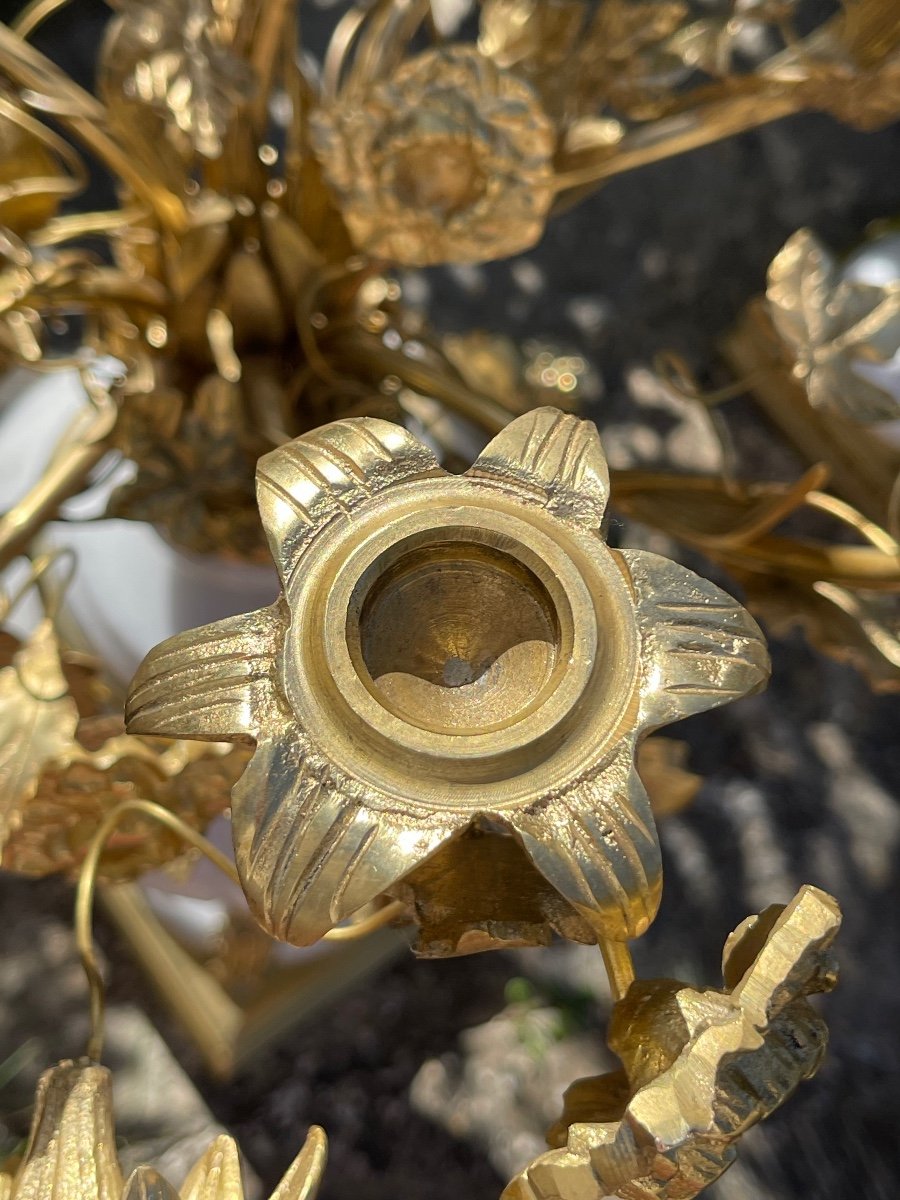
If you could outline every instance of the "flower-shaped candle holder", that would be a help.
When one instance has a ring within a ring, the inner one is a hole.
[[[260,922],[279,938],[304,945],[402,882],[416,890],[417,870],[442,848],[448,888],[461,878],[470,828],[510,836],[567,910],[601,940],[622,940],[642,934],[655,915],[662,880],[659,847],[650,807],[633,762],[637,741],[647,731],[753,691],[767,679],[768,660],[760,630],[735,600],[681,566],[650,553],[608,548],[600,530],[609,490],[606,462],[593,424],[543,408],[508,425],[462,477],[443,472],[432,452],[402,428],[374,419],[339,420],[262,458],[257,477],[261,512],[284,596],[270,608],[179,635],[150,652],[133,685],[126,721],[132,733],[254,741],[256,753],[232,796],[236,857],[248,898]],[[506,915],[493,897],[494,918],[515,925],[515,903]]]

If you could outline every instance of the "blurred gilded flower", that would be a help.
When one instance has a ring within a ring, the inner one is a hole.
[[[493,260],[525,251],[540,239],[553,195],[554,130],[531,87],[513,73],[502,70],[472,46],[449,46],[427,51],[404,64],[360,101],[347,97],[332,109],[320,109],[312,118],[312,142],[356,245],[373,256],[412,265]]]
[[[690,11],[684,0],[609,0],[598,6],[579,0],[483,0],[478,47],[501,67],[513,67],[535,87],[547,111],[565,127],[581,118],[594,116],[607,104],[619,112],[642,119],[659,113],[671,99],[672,90],[690,73],[668,41],[688,22]]]
[[[688,22],[670,39],[669,46],[686,65],[714,76],[726,76],[737,71],[736,59],[744,56],[751,61],[772,53],[774,48],[768,35],[778,29],[785,29],[797,7],[796,0],[719,0],[697,20]]]
[[[830,113],[843,123],[865,130],[880,128],[896,120],[900,94],[900,55],[897,48],[900,19],[897,6],[880,0],[843,0],[839,16],[821,28],[810,53],[803,56],[798,63],[784,62],[785,79],[799,85],[808,106]]]
[[[170,139],[177,147],[191,150],[211,159],[222,154],[223,140],[233,117],[252,92],[252,74],[247,64],[219,41],[218,18],[209,0],[131,0],[121,5],[122,14],[111,23],[103,53],[107,84],[120,87],[126,97],[154,108],[164,117]]]
[[[25,1155],[15,1175],[0,1174],[0,1198],[8,1200],[176,1200],[244,1200],[238,1149],[233,1138],[222,1134],[213,1141],[189,1173],[181,1188],[176,1190],[150,1166],[140,1166],[124,1181],[117,1157],[110,1071],[101,1066],[64,1061],[45,1072],[38,1083],[30,1138]],[[272,1200],[314,1200],[324,1170],[328,1143],[321,1128],[311,1127],[307,1141],[273,1193]]]
[[[872,378],[872,369],[890,361],[900,350],[900,284],[876,286],[843,279],[839,263],[811,231],[802,229],[791,237],[769,267],[767,295],[768,310],[776,330],[795,356],[794,375],[804,383],[812,407],[837,412],[861,421],[889,420],[898,416],[898,400]]]
[[[479,49],[503,68],[523,64],[528,75],[547,67],[560,68],[576,47],[578,37],[583,31],[588,9],[583,0],[562,0],[556,3],[543,3],[538,0],[483,0],[480,13]]]
[[[126,736],[121,718],[81,714],[76,695],[86,709],[93,682],[87,673],[80,679],[62,660],[52,623],[45,620],[24,644],[7,634],[0,635],[0,866],[32,877],[61,872],[76,876],[93,837],[106,815],[124,800],[139,798],[157,802],[199,830],[229,805],[230,790],[244,767],[248,753],[228,747]],[[185,843],[163,825],[133,813],[124,820],[104,851],[99,872],[103,880],[128,879],[180,856]]]

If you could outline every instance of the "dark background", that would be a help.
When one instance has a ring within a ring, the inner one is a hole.
[[[766,1126],[747,1137],[740,1166],[716,1187],[718,1200],[893,1200],[897,1195],[900,1044],[898,922],[900,829],[898,699],[873,696],[857,674],[812,652],[799,634],[772,644],[774,675],[768,693],[676,727],[705,783],[694,808],[662,825],[667,884],[660,917],[636,950],[641,973],[716,983],[722,940],[747,913],[788,897],[800,882],[814,882],[837,895],[847,915],[840,943],[843,981],[824,1006],[833,1034],[827,1065]],[[431,320],[443,331],[478,326],[521,338],[546,336],[589,357],[603,385],[591,413],[632,461],[649,461],[665,452],[665,437],[648,450],[640,428],[657,417],[634,404],[634,373],[664,347],[680,350],[708,383],[728,378],[717,358],[717,340],[764,282],[767,264],[793,230],[808,224],[838,251],[852,247],[871,220],[900,214],[900,126],[864,136],[825,117],[809,114],[614,180],[577,209],[552,223],[542,243],[524,258],[464,271],[429,272],[426,281]],[[604,1004],[576,1005],[584,959],[535,951],[514,958],[498,954],[423,964],[405,957],[309,1025],[296,1031],[228,1086],[213,1083],[178,1030],[154,1006],[110,930],[103,930],[104,949],[117,960],[112,995],[148,1006],[217,1117],[233,1132],[264,1183],[273,1187],[311,1121],[325,1125],[333,1147],[323,1198],[483,1200],[498,1195],[503,1182],[469,1128],[460,1137],[412,1107],[409,1085],[425,1060],[460,1065],[460,1033],[504,1010],[509,977],[530,976],[540,998],[575,1011],[582,1028],[603,1035]],[[82,83],[88,84],[107,9],[95,0],[76,0],[33,40]],[[62,886],[3,880],[0,897],[10,918],[4,951],[13,955],[34,922],[66,911],[71,897]],[[790,472],[795,465],[748,406],[749,464],[763,474]],[[303,2],[304,32],[314,48],[322,45],[341,7]],[[99,179],[85,206],[109,202],[108,184]],[[8,18],[21,6],[2,0],[0,14]]]

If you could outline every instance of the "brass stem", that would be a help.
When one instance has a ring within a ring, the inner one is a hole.
[[[11,30],[24,40],[28,38],[40,25],[56,12],[69,4],[72,0],[31,0],[10,24]]]
[[[320,94],[323,105],[333,103],[337,98],[339,92],[342,73],[352,47],[366,18],[365,10],[357,6],[348,10],[338,22],[327,48],[322,70]]]
[[[28,574],[18,585],[13,592],[8,594],[0,591],[0,624],[5,623],[10,614],[32,589],[36,588],[40,590],[45,616],[53,622],[56,618],[61,600],[73,576],[76,562],[76,555],[70,547],[67,547],[37,555],[31,560],[31,569]],[[46,587],[46,574],[60,562],[66,562],[69,568],[66,577],[51,590]]]
[[[664,118],[625,136],[616,148],[603,154],[599,161],[560,173],[555,182],[557,193],[563,193],[588,188],[616,175],[713,143],[793,114],[804,107],[798,96],[780,86],[777,91],[732,97],[711,103],[690,113]],[[566,197],[566,202],[580,197]]]
[[[279,50],[287,32],[285,26],[295,6],[292,0],[267,0],[266,4],[261,7],[250,54],[250,64],[257,80],[257,90],[253,107],[253,119],[259,129],[264,130],[269,98],[273,85],[275,68],[279,58]]]
[[[858,531],[861,536],[884,554],[896,558],[900,557],[900,544],[891,534],[876,523],[858,512],[851,505],[839,498],[813,489],[805,498],[808,505],[825,512]]]
[[[635,971],[630,949],[625,941],[613,941],[601,938],[599,944],[610,985],[613,1001],[617,1003],[624,998],[635,979]]]
[[[401,901],[393,901],[378,910],[368,917],[342,926],[338,926],[330,930],[323,935],[322,940],[329,941],[349,941],[361,938],[387,925],[407,913],[407,906]]]
[[[491,397],[475,392],[466,385],[426,364],[396,353],[373,339],[360,338],[347,347],[348,357],[352,356],[358,362],[379,372],[384,376],[395,375],[407,386],[421,394],[441,401],[450,409],[492,434],[500,433],[516,414]]]
[[[340,90],[342,99],[358,99],[366,94],[375,82],[389,73],[401,60],[414,36],[430,10],[430,0],[377,0],[366,12],[355,37],[355,54]]]
[[[69,79],[54,63],[7,27],[0,23],[0,69],[17,85],[24,90],[21,97],[26,104],[49,112],[66,127],[139,197],[149,205],[165,228],[182,234],[188,227],[188,216],[182,200],[158,181],[147,179],[141,169],[106,131],[108,116],[105,106]]]
[[[122,802],[108,814],[94,835],[80,871],[77,888],[74,917],[75,940],[88,983],[91,1030],[86,1052],[90,1061],[99,1062],[103,1048],[105,1008],[105,987],[96,957],[92,930],[94,901],[100,860],[105,846],[124,816],[138,812],[166,826],[204,855],[239,886],[240,880],[233,862],[205,838],[176,815],[159,804],[141,799],[131,799]]]
[[[89,175],[83,162],[71,145],[34,117],[4,97],[0,97],[0,116],[16,125],[51,151],[64,165],[69,172],[69,176],[63,175],[57,179],[23,180],[7,185],[10,195],[24,195],[33,190],[52,191],[63,196],[70,196],[85,188],[89,181]]]
[[[89,988],[90,1032],[86,1053],[91,1062],[99,1062],[103,1049],[105,1010],[105,985],[97,962],[92,930],[94,902],[101,856],[109,840],[124,816],[138,813],[160,822],[202,854],[228,877],[236,886],[241,887],[240,875],[233,861],[200,833],[174,813],[157,803],[138,798],[123,801],[108,814],[95,833],[84,859],[78,878],[74,915],[75,941]],[[394,900],[368,917],[348,925],[337,927],[325,934],[322,940],[335,941],[348,941],[362,938],[386,926],[406,911],[406,905]]]
[[[86,420],[86,427],[76,434],[70,428],[60,443],[58,451],[51,460],[42,477],[27,494],[0,518],[0,570],[22,552],[47,521],[53,519],[62,503],[81,490],[89,474],[108,450],[107,439],[116,421],[117,407],[112,402],[78,417],[76,425]]]
[[[133,224],[138,220],[147,217],[146,210],[134,207],[127,207],[121,209],[83,213],[76,213],[52,218],[42,227],[29,236],[29,243],[34,246],[49,247],[80,237],[109,234]]]
[[[707,408],[713,408],[727,401],[747,394],[756,384],[772,374],[773,368],[761,368],[717,389],[705,390],[701,388],[690,367],[682,355],[672,350],[665,350],[654,355],[652,363],[653,371],[679,399],[698,403]]]

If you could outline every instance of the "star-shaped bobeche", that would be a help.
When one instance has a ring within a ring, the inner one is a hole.
[[[261,458],[256,476],[261,514],[283,591],[271,607],[176,636],[150,651],[135,679],[127,710],[128,729],[135,733],[255,743],[255,754],[232,795],[236,860],[250,905],[262,925],[278,938],[305,946],[383,894],[415,893],[417,870],[440,852],[450,905],[473,829],[514,841],[531,873],[594,938],[626,940],[644,932],[656,913],[661,887],[660,849],[651,810],[634,764],[636,742],[648,731],[759,689],[768,677],[768,655],[758,626],[733,598],[683,567],[649,552],[608,548],[600,530],[609,490],[607,466],[595,425],[546,407],[516,420],[494,439],[464,476],[444,472],[432,451],[400,426],[367,418],[338,420]],[[492,896],[493,919],[515,926],[517,900]]]

